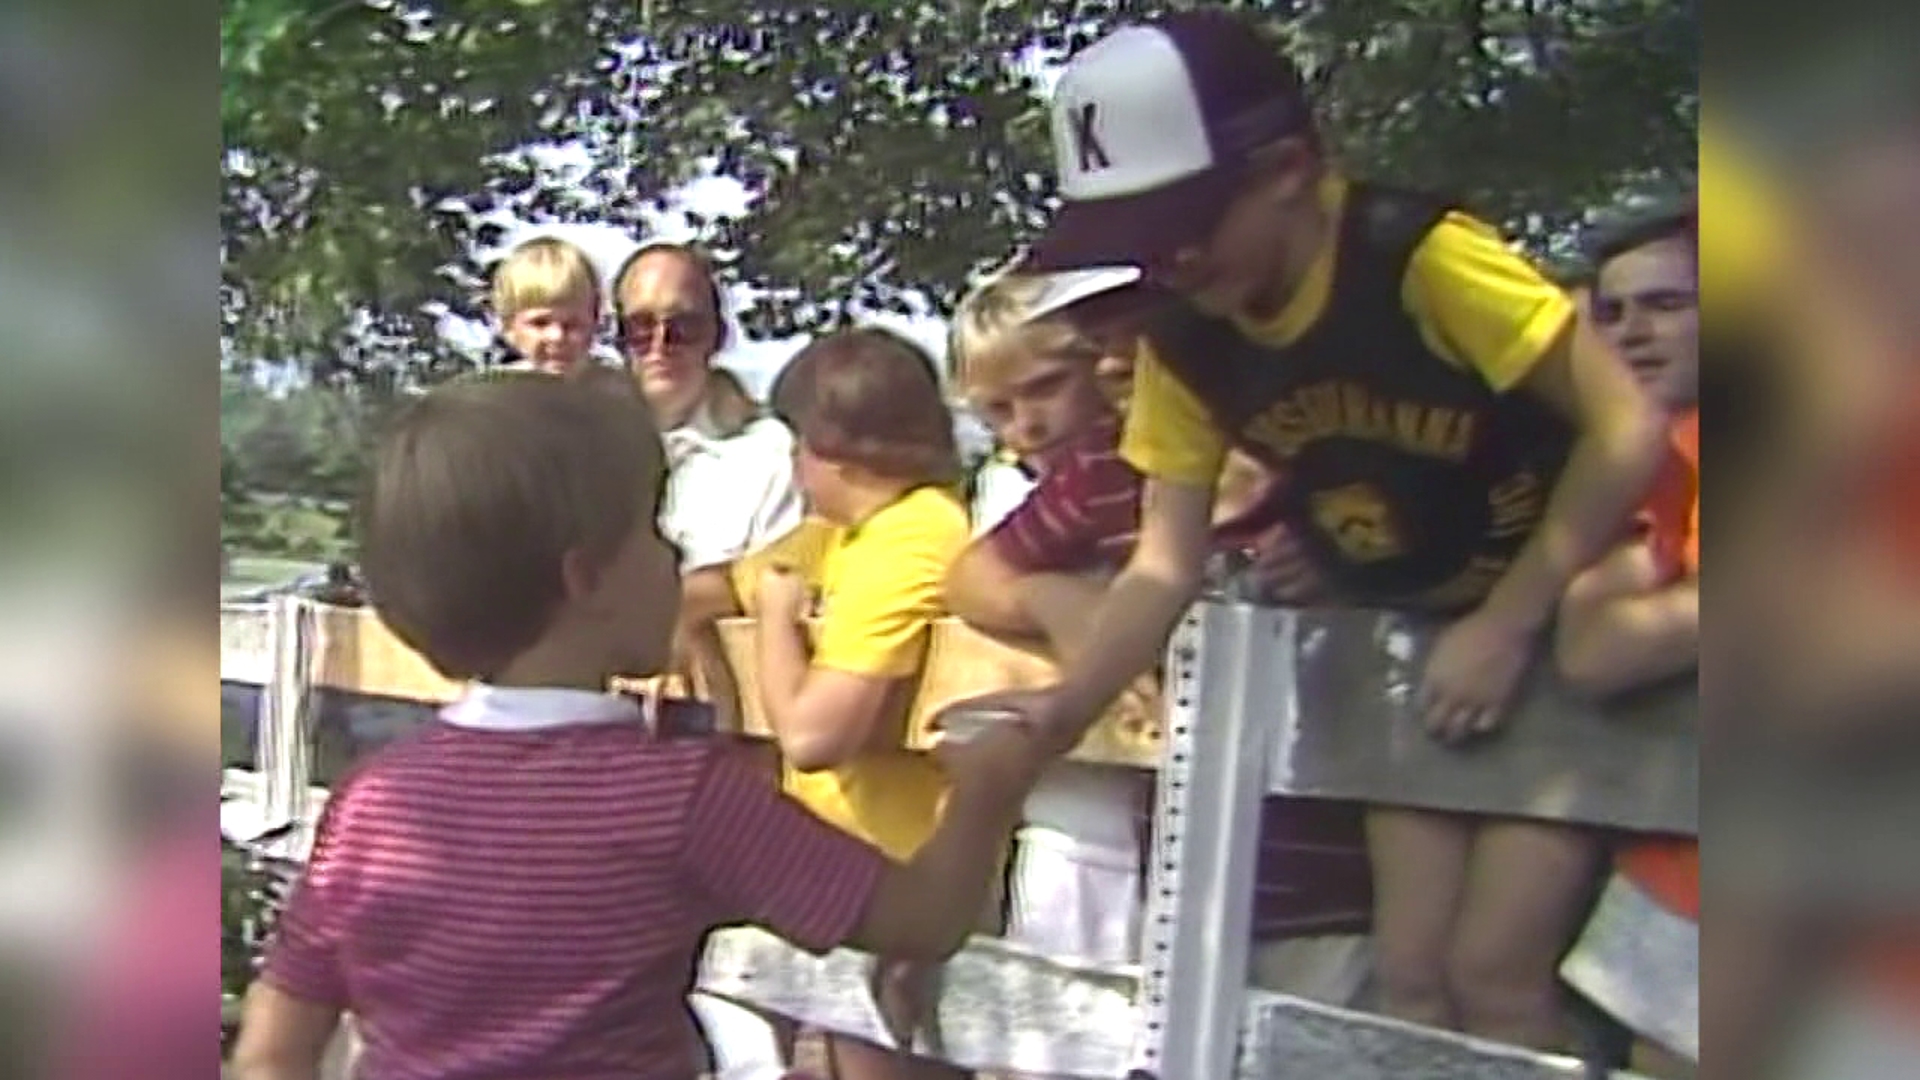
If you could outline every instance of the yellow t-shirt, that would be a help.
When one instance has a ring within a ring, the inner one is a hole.
[[[1699,178],[1701,292],[1706,315],[1717,324],[1746,315],[1765,305],[1764,294],[1777,283],[1787,231],[1782,201],[1734,139],[1719,132],[1713,124],[1703,123],[1700,137]]]
[[[821,518],[808,515],[794,529],[777,540],[734,561],[729,567],[730,581],[743,613],[749,617],[757,615],[757,594],[762,573],[769,568],[783,566],[798,574],[814,589],[818,588],[822,568],[827,552],[834,544],[838,531],[831,523]]]
[[[1402,302],[1417,324],[1425,344],[1438,355],[1481,374],[1492,388],[1503,392],[1518,384],[1563,336],[1576,310],[1569,296],[1505,242],[1496,229],[1466,214],[1450,211],[1414,249],[1402,286]],[[1211,489],[1219,475],[1231,437],[1216,428],[1209,410],[1143,342],[1136,360],[1133,392],[1121,449],[1126,460],[1148,476]],[[1296,343],[1324,314],[1331,298],[1338,244],[1332,239],[1318,253],[1291,300],[1271,319],[1234,318],[1236,326],[1249,340],[1274,348]],[[1339,220],[1349,188],[1346,180],[1333,176],[1322,185],[1320,196],[1332,219]]]
[[[949,490],[925,486],[908,493],[856,526],[834,531],[819,567],[819,618],[812,665],[860,675],[902,680],[907,686],[889,706],[891,731],[881,733],[879,741],[896,746],[904,742],[907,694],[925,659],[931,624],[942,615],[941,592],[945,573],[967,544],[971,533],[965,509]],[[823,819],[871,843],[895,859],[907,859],[932,835],[946,788],[944,775],[929,757],[900,750],[875,750],[835,769],[811,773],[784,769],[784,789]]]

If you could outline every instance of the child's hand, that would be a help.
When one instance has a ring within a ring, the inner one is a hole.
[[[1302,606],[1320,602],[1326,595],[1325,583],[1306,555],[1295,533],[1284,523],[1265,530],[1256,538],[1251,550],[1252,559],[1249,569],[1257,598],[1262,602],[1294,606]]]
[[[933,749],[933,755],[955,787],[1003,793],[1011,798],[1021,796],[1032,787],[1049,755],[1033,731],[1017,720],[1010,719],[990,726],[963,739],[944,739]]]
[[[935,1011],[940,993],[941,965],[876,957],[869,973],[869,988],[878,1013],[897,1049],[912,1053],[918,1032],[928,1027]]]
[[[782,622],[797,622],[803,617],[807,601],[807,589],[804,580],[789,568],[781,566],[771,566],[762,571],[756,591],[757,610],[761,617]]]
[[[1503,719],[1513,693],[1530,660],[1534,644],[1533,635],[1481,610],[1463,617],[1442,631],[1430,654],[1417,704],[1427,730],[1441,741],[1450,743],[1495,731]]]

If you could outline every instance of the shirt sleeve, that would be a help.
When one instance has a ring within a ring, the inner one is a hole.
[[[1453,212],[1432,229],[1412,255],[1403,284],[1402,301],[1420,325],[1427,345],[1464,367],[1479,373],[1492,388],[1504,392],[1519,384],[1551,347],[1561,340],[1575,313],[1573,300],[1503,239],[1496,229],[1465,214]]]
[[[1031,496],[988,535],[995,554],[1020,574],[1081,571],[1096,567],[1100,561],[1099,545],[1105,533],[1137,528],[1140,476],[1120,456],[1110,453],[1091,458],[1074,455],[1043,476]]]
[[[991,461],[981,468],[977,474],[975,495],[971,509],[972,526],[976,535],[985,535],[1003,521],[1028,498],[1037,485],[1015,465],[1002,461]]]
[[[316,1004],[347,1007],[347,990],[340,962],[339,897],[351,888],[356,872],[351,853],[351,838],[342,822],[350,819],[351,786],[342,786],[324,807],[309,860],[287,901],[266,952],[261,978],[285,993]]]
[[[1216,426],[1209,410],[1160,360],[1150,344],[1142,340],[1136,359],[1134,379],[1121,446],[1122,457],[1141,473],[1152,478],[1212,489],[1221,470],[1227,451],[1227,440]]]
[[[810,951],[820,954],[847,942],[859,927],[889,861],[879,850],[828,824],[778,790],[772,782],[726,751],[716,751],[711,767],[691,801],[685,818],[681,858],[688,878],[710,904],[713,925],[753,922]]]
[[[836,563],[824,594],[819,634],[813,658],[814,665],[857,675],[897,678],[913,674],[923,661],[930,623],[943,614],[942,591],[946,572],[969,540],[965,509],[945,497],[929,498],[917,492],[909,503],[892,507],[857,530],[829,557]]]

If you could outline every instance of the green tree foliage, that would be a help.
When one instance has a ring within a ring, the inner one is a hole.
[[[702,223],[735,277],[770,289],[749,327],[782,332],[834,324],[852,308],[899,308],[910,289],[948,302],[967,276],[1033,235],[1050,197],[1044,125],[1029,61],[1077,47],[1119,21],[1173,5],[1152,1],[945,0],[903,6],[851,0],[470,0],[447,2],[227,0],[223,22],[223,309],[228,337],[244,354],[303,362],[323,378],[388,378],[444,363],[429,328],[440,310],[471,314],[481,290],[468,254],[501,209],[537,221],[600,220],[641,230],[642,212],[676,184],[711,167],[743,181],[756,198],[744,221]],[[1251,3],[1314,79],[1338,150],[1362,172],[1460,194],[1548,254],[1584,210],[1626,188],[1692,168],[1699,79],[1697,9],[1687,0],[1270,0]],[[576,140],[592,163],[573,175],[514,148]]]

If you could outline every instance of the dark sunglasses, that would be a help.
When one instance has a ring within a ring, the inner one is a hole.
[[[694,343],[712,333],[712,318],[703,315],[677,314],[661,317],[645,313],[637,313],[623,318],[618,325],[618,335],[621,346],[653,344],[656,340],[665,347],[675,347]]]

